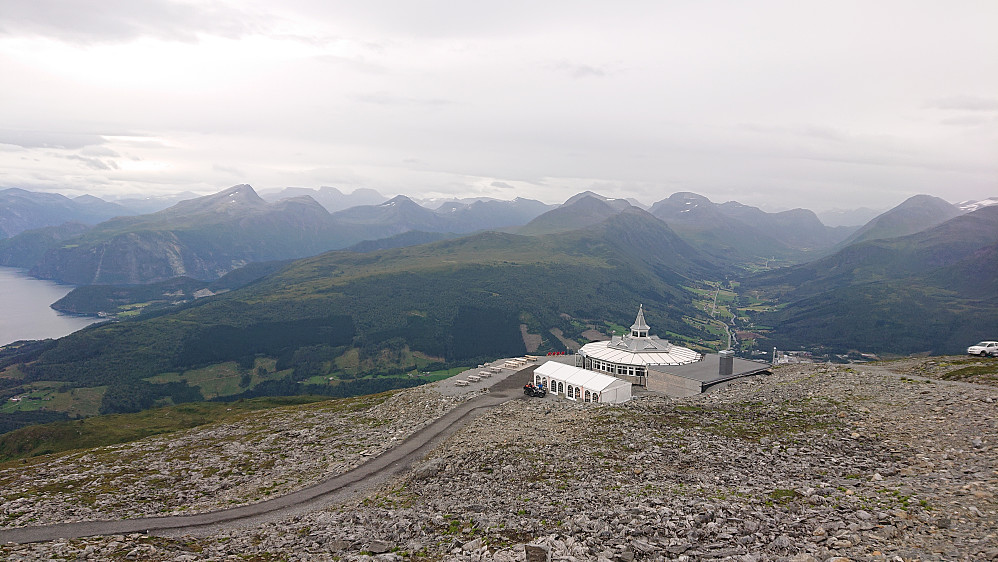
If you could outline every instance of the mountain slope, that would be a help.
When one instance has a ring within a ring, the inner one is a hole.
[[[133,214],[124,207],[87,195],[72,199],[59,194],[36,192],[15,188],[0,190],[0,239],[14,236],[24,231],[60,225],[66,222],[74,222],[92,225],[119,215]]]
[[[853,245],[833,255],[809,264],[761,274],[743,280],[742,288],[777,300],[782,306],[772,312],[758,314],[754,320],[759,324],[773,327],[766,344],[791,348],[819,345],[842,351],[852,349],[885,353],[906,354],[922,352],[941,353],[960,353],[969,343],[998,334],[998,305],[993,297],[998,291],[998,207],[985,207],[925,231],[894,239],[878,239]]]
[[[763,290],[789,298],[803,298],[839,287],[888,279],[897,279],[929,272],[935,269],[955,264],[998,240],[998,207],[985,207],[977,211],[959,216],[945,223],[919,233],[892,239],[877,239],[851,245],[830,256],[805,264],[762,273],[747,278],[742,282],[746,288]]]
[[[9,267],[30,268],[39,262],[48,251],[64,245],[66,240],[77,238],[89,230],[90,226],[74,222],[67,222],[59,225],[24,231],[10,238],[0,240],[0,265]]]
[[[874,218],[842,242],[839,247],[844,247],[865,241],[888,238],[894,238],[922,231],[947,221],[961,214],[961,209],[939,198],[927,195],[916,195],[906,200],[896,207]]]
[[[345,244],[343,233],[332,224],[329,213],[310,198],[292,198],[273,203],[264,202],[248,185],[239,185],[209,196],[181,202],[168,209],[147,215],[116,218],[100,224],[76,239],[66,240],[64,245],[46,253],[31,270],[32,275],[75,284],[105,283],[110,284],[146,283],[184,276],[200,279],[213,279],[249,262],[274,260],[309,255]]]

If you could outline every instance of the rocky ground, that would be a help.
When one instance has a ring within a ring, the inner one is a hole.
[[[133,535],[0,547],[0,555],[11,560],[57,559],[222,560],[524,560],[524,543],[541,544],[558,560],[998,560],[998,388],[945,380],[946,375],[965,367],[979,367],[975,380],[987,382],[986,368],[998,373],[998,361],[931,358],[854,366],[796,365],[775,369],[774,374],[735,383],[715,393],[680,400],[644,395],[623,406],[580,404],[547,398],[511,402],[488,412],[452,436],[410,474],[348,504],[249,529],[232,529],[207,537],[160,538]],[[19,481],[20,490],[54,503],[52,485]],[[30,501],[9,525],[53,516]],[[412,409],[413,400],[396,398],[377,406],[384,417],[395,407]],[[303,423],[298,432],[337,423],[333,414],[321,424]],[[150,447],[146,462],[156,463],[164,451]],[[34,478],[58,469],[38,466]],[[156,438],[166,447],[177,436]],[[237,424],[226,430],[234,435],[244,430]],[[302,446],[316,439],[305,437],[295,443]]]
[[[15,527],[60,522],[174,514],[190,514],[257,502],[297,489],[352,468],[387,449],[471,396],[445,397],[425,387],[397,393],[317,403],[248,414],[237,422],[206,425],[178,433],[157,436],[130,443],[15,462],[0,471],[0,527]]]

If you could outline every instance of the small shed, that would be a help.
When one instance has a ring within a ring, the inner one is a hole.
[[[631,383],[622,380],[612,376],[553,361],[549,361],[535,368],[534,375],[534,384],[543,384],[549,393],[560,395],[568,399],[587,402],[610,403],[622,403],[631,399]]]

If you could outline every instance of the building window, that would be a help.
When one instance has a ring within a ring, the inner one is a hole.
[[[558,384],[557,382],[558,388],[557,393],[564,393],[564,387],[563,383],[559,381]]]
[[[576,387],[574,396],[576,399],[580,399],[581,397],[581,389],[578,387]]]
[[[586,390],[584,395],[585,397],[584,399],[586,403],[592,402],[591,401],[591,392],[587,390]]]
[[[568,398],[573,398],[573,389],[572,385],[568,385],[567,390],[568,390],[567,395]]]

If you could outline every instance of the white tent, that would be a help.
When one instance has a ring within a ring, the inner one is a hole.
[[[568,399],[589,402],[612,403],[622,403],[631,399],[631,383],[616,378],[611,376],[553,361],[549,361],[537,367],[534,373],[534,384],[543,384],[549,393],[561,395]]]

